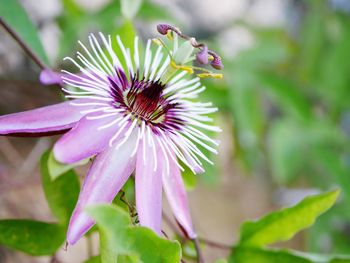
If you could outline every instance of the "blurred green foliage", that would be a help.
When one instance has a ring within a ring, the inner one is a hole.
[[[333,10],[327,1],[299,1],[301,19],[298,25],[292,24],[286,29],[259,29],[249,25],[245,25],[253,34],[255,41],[254,46],[241,52],[232,60],[225,61],[226,79],[226,89],[230,95],[227,102],[221,104],[229,106],[228,110],[232,116],[237,147],[235,152],[237,159],[243,162],[248,170],[254,173],[264,173],[272,186],[306,186],[326,189],[333,185],[339,185],[343,191],[343,201],[329,212],[307,236],[310,250],[317,252],[333,252],[348,253],[350,240],[348,233],[349,221],[348,203],[350,195],[350,149],[349,145],[350,125],[349,117],[350,101],[350,17],[348,13]]]

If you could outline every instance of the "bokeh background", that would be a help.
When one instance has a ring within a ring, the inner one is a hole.
[[[326,253],[350,253],[350,37],[350,0],[172,0],[144,0],[134,23],[138,33],[144,39],[156,36],[156,24],[160,22],[173,23],[188,35],[205,42],[222,56],[225,67],[223,80],[203,80],[207,88],[201,99],[215,102],[221,111],[214,118],[224,131],[217,138],[221,140],[219,155],[211,157],[215,160],[215,166],[207,166],[207,173],[195,177],[187,172],[184,176],[189,193],[193,217],[199,236],[230,245],[238,238],[239,224],[248,219],[258,217],[274,209],[293,204],[309,194],[337,187],[342,188],[342,195],[337,205],[319,219],[311,229],[298,235],[290,242],[280,245],[307,251]],[[117,34],[123,24],[120,13],[119,0],[20,0],[37,27],[51,66],[56,70],[63,66],[62,57],[75,54],[78,39],[85,41],[89,33],[101,31],[110,34]],[[38,161],[42,153],[52,145],[56,138],[10,138],[2,137],[0,141],[0,218],[30,218],[42,220],[53,220],[43,195],[38,168]],[[39,70],[8,35],[0,29],[0,115],[52,104],[63,99],[56,86],[42,86],[38,80]],[[92,246],[84,239],[66,251],[61,250],[54,258],[43,257],[35,258],[0,247],[0,263],[58,262],[65,263],[83,262],[90,253],[96,254],[98,241],[95,236]],[[228,255],[229,250],[207,246],[203,250],[208,263]],[[81,175],[87,168],[81,167]]]

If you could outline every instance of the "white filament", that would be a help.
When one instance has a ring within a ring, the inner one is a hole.
[[[165,100],[179,105],[169,109],[170,115],[161,128],[154,124],[148,125],[145,121],[134,116],[126,109],[118,106],[111,95],[112,90],[109,78],[113,80],[117,77],[117,69],[123,71],[128,79],[137,73],[141,74],[138,78],[146,81],[159,81],[168,70],[171,59],[169,55],[164,55],[162,46],[158,47],[153,57],[151,47],[151,40],[147,41],[144,58],[140,58],[139,51],[139,38],[135,37],[133,48],[135,53],[131,54],[130,49],[125,47],[119,36],[115,37],[122,55],[119,59],[112,47],[112,41],[110,36],[106,37],[101,32],[98,39],[92,33],[89,37],[90,50],[79,41],[84,53],[77,52],[77,59],[68,57],[64,59],[71,61],[82,73],[78,74],[63,70],[63,78],[64,83],[77,89],[62,88],[67,93],[66,98],[84,99],[80,101],[72,101],[71,104],[77,106],[87,106],[91,107],[82,109],[82,114],[94,114],[86,117],[92,121],[110,117],[111,121],[98,128],[99,132],[105,132],[102,130],[115,126],[119,128],[109,141],[109,145],[117,150],[134,135],[136,142],[131,152],[133,157],[141,146],[143,162],[147,163],[148,154],[151,154],[154,161],[153,170],[156,171],[159,165],[158,159],[160,154],[163,155],[163,166],[169,174],[171,161],[180,169],[185,170],[177,160],[181,160],[183,164],[187,166],[195,173],[202,165],[200,158],[212,164],[197,146],[198,145],[211,152],[216,154],[218,142],[206,135],[202,130],[221,132],[220,128],[206,123],[214,120],[206,115],[218,111],[209,103],[195,102],[191,100],[196,97],[206,88],[201,85],[200,78],[186,79],[188,72],[180,70],[166,84],[162,94]],[[173,120],[182,128],[178,129],[170,125]],[[125,62],[127,68],[122,67],[121,59]],[[175,40],[174,51],[178,48]],[[152,151],[147,154],[146,147]]]

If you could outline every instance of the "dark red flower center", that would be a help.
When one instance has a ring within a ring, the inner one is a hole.
[[[166,105],[165,100],[162,95],[164,89],[164,85],[159,82],[149,82],[144,85],[140,85],[144,88],[137,90],[132,89],[131,87],[126,96],[126,103],[128,107],[130,112],[136,117],[144,120],[156,123],[162,120],[161,116],[165,114],[163,105],[164,106]]]
[[[159,81],[146,80],[145,78],[140,79],[138,74],[131,76],[129,80],[123,71],[116,69],[116,75],[108,78],[111,85],[110,94],[114,100],[113,104],[118,108],[125,108],[125,114],[131,114],[131,118],[140,120],[145,122],[152,127],[158,127],[162,129],[169,127],[173,129],[180,129],[180,127],[184,122],[173,113],[172,109],[181,107],[179,104],[163,95],[166,85]]]

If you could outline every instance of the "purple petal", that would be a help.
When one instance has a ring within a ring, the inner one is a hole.
[[[90,169],[82,187],[77,204],[70,220],[67,236],[67,240],[68,244],[73,245],[94,225],[95,221],[83,211],[86,206],[101,203],[110,203],[114,198],[124,184],[135,168],[135,155],[131,156],[135,146],[136,138],[135,134],[132,134],[128,140],[118,149],[114,147],[110,147],[99,155],[98,155]]]
[[[61,78],[63,75],[64,74],[53,71],[49,69],[45,69],[41,71],[39,78],[40,82],[44,85],[62,84],[63,84],[63,82]]]
[[[63,163],[74,163],[87,158],[91,156],[99,153],[108,146],[108,142],[113,136],[120,128],[116,125],[106,128],[98,130],[98,128],[108,124],[117,118],[119,116],[112,116],[94,120],[89,120],[86,115],[80,120],[76,126],[57,141],[54,147],[54,152],[55,158],[59,161]]]
[[[51,85],[56,84],[63,85],[66,83],[63,81],[63,77],[72,81],[80,81],[83,79],[90,79],[91,81],[91,78],[85,74],[81,73],[81,72],[74,75],[72,75],[64,73],[56,72],[49,69],[45,69],[41,71],[39,78],[40,82],[44,85]],[[96,77],[98,77],[99,76],[95,73],[93,72],[89,72]]]
[[[137,155],[137,159],[135,179],[136,197],[136,204],[140,225],[145,226],[150,228],[161,236],[162,203],[162,171],[163,165],[158,159],[156,170],[154,170],[155,166],[155,156],[151,153],[153,153],[151,146],[147,142],[144,148],[142,142],[139,147]]]
[[[70,101],[64,102],[53,105],[39,108],[32,110],[16,113],[5,115],[0,117],[0,135],[17,135],[46,134],[62,133],[74,126],[76,122],[80,120],[84,116],[80,112],[83,108],[72,105]]]
[[[177,221],[186,232],[187,236],[192,239],[196,238],[196,234],[194,230],[190,213],[188,202],[187,193],[186,193],[183,181],[179,167],[177,166],[171,158],[167,158],[169,159],[170,173],[164,172],[163,175],[163,186],[169,203],[172,209],[174,215]]]

